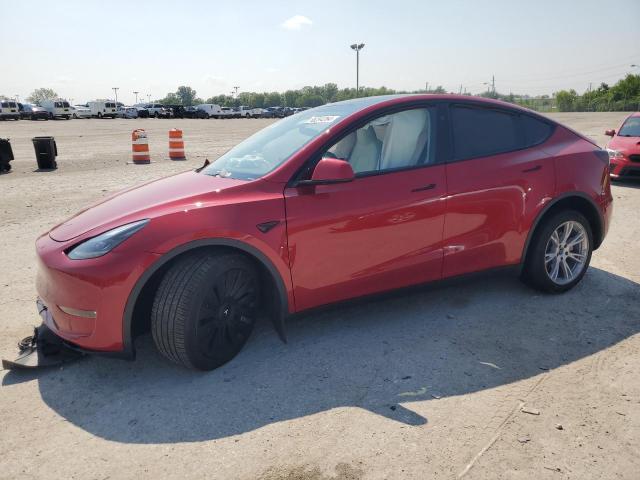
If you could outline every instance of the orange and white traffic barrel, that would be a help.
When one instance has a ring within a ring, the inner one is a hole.
[[[171,160],[185,160],[184,143],[182,135],[182,130],[175,128],[169,131],[169,156]]]
[[[146,131],[143,129],[137,129],[132,132],[132,159],[134,164],[150,164],[150,158],[148,141]]]

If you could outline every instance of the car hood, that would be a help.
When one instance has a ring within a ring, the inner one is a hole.
[[[218,199],[221,192],[247,183],[247,181],[216,177],[190,171],[158,180],[119,192],[83,210],[51,230],[48,235],[54,240],[62,242],[70,240],[93,230],[97,234],[120,225],[146,218],[152,218],[165,213],[185,208],[195,202],[205,200],[207,194],[215,194]]]
[[[608,148],[625,152],[631,153],[640,152],[640,137],[628,137],[620,136],[616,135],[608,144]]]

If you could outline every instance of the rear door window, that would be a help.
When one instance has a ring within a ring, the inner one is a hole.
[[[7,102],[3,102],[0,104],[2,108],[9,108],[9,103]]]
[[[501,110],[489,108],[464,105],[452,105],[451,110],[451,120],[453,143],[453,154],[455,160],[461,160],[487,156],[516,150],[524,147],[524,143],[521,138],[519,126],[518,115]]]

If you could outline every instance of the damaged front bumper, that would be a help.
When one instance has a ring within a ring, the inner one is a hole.
[[[53,319],[48,309],[39,298],[36,303],[43,322],[39,327],[34,328],[33,335],[26,337],[18,343],[18,355],[15,360],[9,360],[3,359],[2,364],[3,368],[8,370],[19,369],[33,369],[45,367],[55,366],[82,358],[85,354],[77,349],[55,334],[48,325],[53,323]]]

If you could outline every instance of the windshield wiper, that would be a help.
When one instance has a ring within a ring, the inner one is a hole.
[[[207,159],[206,158],[204,164],[200,167],[195,169],[195,170],[198,174],[200,172],[209,165],[210,165],[211,162]]]

